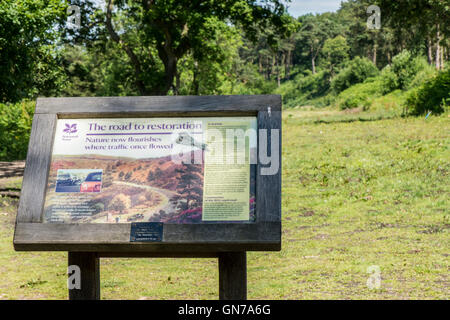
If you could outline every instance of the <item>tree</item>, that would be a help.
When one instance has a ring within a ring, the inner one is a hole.
[[[327,13],[315,16],[310,14],[304,16],[299,19],[302,26],[297,38],[297,43],[296,47],[307,47],[308,49],[305,53],[309,56],[312,73],[315,74],[316,72],[317,59],[322,49],[325,42],[328,38],[337,36],[340,32],[339,26],[336,22],[336,15],[331,13]]]
[[[121,215],[122,213],[125,209],[126,209],[130,208],[131,204],[131,202],[130,197],[123,194],[119,194],[114,197],[109,205],[109,209],[112,210],[119,211]]]
[[[204,42],[202,48],[198,51],[190,50],[179,62],[176,76],[175,77],[174,94],[195,95],[218,94],[226,94],[236,81],[238,77],[236,73],[236,64],[239,57],[239,47],[243,45],[241,35],[238,28],[229,25],[213,17],[207,20],[211,26],[209,32],[203,34]]]
[[[62,51],[62,65],[66,75],[70,81],[67,81],[67,85],[62,90],[62,94],[66,96],[95,96],[100,89],[102,84],[100,80],[99,69],[94,62],[95,55],[91,54],[84,46],[76,45],[65,45]]]
[[[415,0],[391,1],[387,0],[378,0],[377,2],[387,21],[392,27],[402,30],[417,30],[416,34],[424,42],[428,49],[428,61],[432,63],[432,42],[434,42],[435,54],[434,60],[437,69],[443,69],[444,65],[444,61],[442,47],[445,43],[445,39],[450,36],[450,24],[447,22],[450,21],[450,8],[448,1],[436,0],[423,0],[419,1]]]
[[[338,10],[338,14],[340,22],[344,27],[344,34],[351,49],[350,54],[353,57],[359,56],[369,58],[376,66],[382,38],[386,34],[388,30],[385,30],[384,20],[382,20],[383,30],[371,29],[367,29],[367,20],[369,16],[367,13],[367,9],[369,6],[375,4],[370,0],[350,0],[341,4],[341,8]]]
[[[149,170],[147,177],[147,181],[150,182],[152,182],[155,178],[153,171]]]
[[[171,202],[173,202],[181,212],[186,210],[191,209],[201,206],[202,200],[203,191],[202,186],[202,166],[195,164],[183,164],[181,169],[176,169],[176,172],[180,174],[177,178],[178,183],[176,189],[178,195],[171,198]]]
[[[58,62],[59,57],[55,42],[58,34],[56,24],[65,13],[65,3],[59,0],[1,0],[0,5],[0,102],[15,102],[21,99],[34,96],[38,94],[45,95],[54,95],[63,84],[63,74]]]
[[[158,166],[155,170],[154,175],[154,179],[158,179],[162,177],[163,173],[162,171]]]
[[[337,72],[348,60],[349,56],[348,51],[349,51],[349,47],[346,40],[342,35],[336,36],[338,37],[327,39],[325,42],[322,51],[324,57],[324,61],[323,65],[327,68],[332,78],[334,77]]]
[[[285,8],[281,0],[269,0],[261,2],[256,2],[252,0],[212,0],[207,2],[200,0],[176,0],[154,1],[150,0],[142,1],[108,0],[104,20],[107,33],[110,39],[115,42],[126,54],[133,69],[134,83],[140,95],[166,95],[174,86],[174,80],[178,72],[179,62],[191,49],[197,59],[201,61],[205,40],[204,35],[214,34],[217,24],[209,24],[209,19],[213,18],[238,25],[253,39],[257,28],[267,25],[276,25],[280,33],[285,32],[283,15]]]

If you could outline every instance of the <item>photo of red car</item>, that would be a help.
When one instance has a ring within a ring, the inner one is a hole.
[[[98,172],[92,172],[88,174],[86,178],[81,184],[80,188],[80,192],[100,192],[102,184],[102,172],[100,171]]]

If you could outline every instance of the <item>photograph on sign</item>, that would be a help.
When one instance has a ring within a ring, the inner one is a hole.
[[[55,190],[56,193],[71,192],[100,192],[102,183],[102,169],[58,169]]]
[[[117,118],[95,119],[59,119],[57,122],[44,206],[43,223],[120,223],[157,222],[181,224],[188,223],[231,222],[255,222],[255,186],[256,166],[251,159],[256,152],[256,117],[197,117],[193,118]]]

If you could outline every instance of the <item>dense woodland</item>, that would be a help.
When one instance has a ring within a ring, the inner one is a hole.
[[[140,95],[208,95],[281,93],[285,108],[304,106],[371,109],[374,98],[386,96],[403,109],[403,114],[443,113],[450,102],[450,77],[448,63],[450,52],[450,4],[443,0],[352,0],[344,1],[337,12],[305,15],[295,18],[288,14],[285,1],[275,0],[256,1],[248,0],[198,0],[130,1],[122,0],[88,1],[36,0],[1,0],[0,5],[0,90],[1,130],[5,130],[15,118],[23,125],[15,125],[15,136],[26,134],[32,116],[28,102],[39,96],[117,96]],[[368,29],[368,7],[374,4],[381,8],[381,29]],[[13,155],[2,146],[0,158],[24,157],[24,150]],[[72,10],[68,4],[80,7],[79,26]]]

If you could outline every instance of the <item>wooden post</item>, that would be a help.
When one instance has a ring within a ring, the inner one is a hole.
[[[81,285],[80,289],[69,289],[69,300],[100,300],[100,272],[99,259],[97,253],[87,252],[69,252],[68,257],[68,262],[69,266],[74,265],[78,266],[80,269],[80,273]]]
[[[246,252],[228,252],[219,254],[219,300],[247,300],[247,275],[246,256]]]

